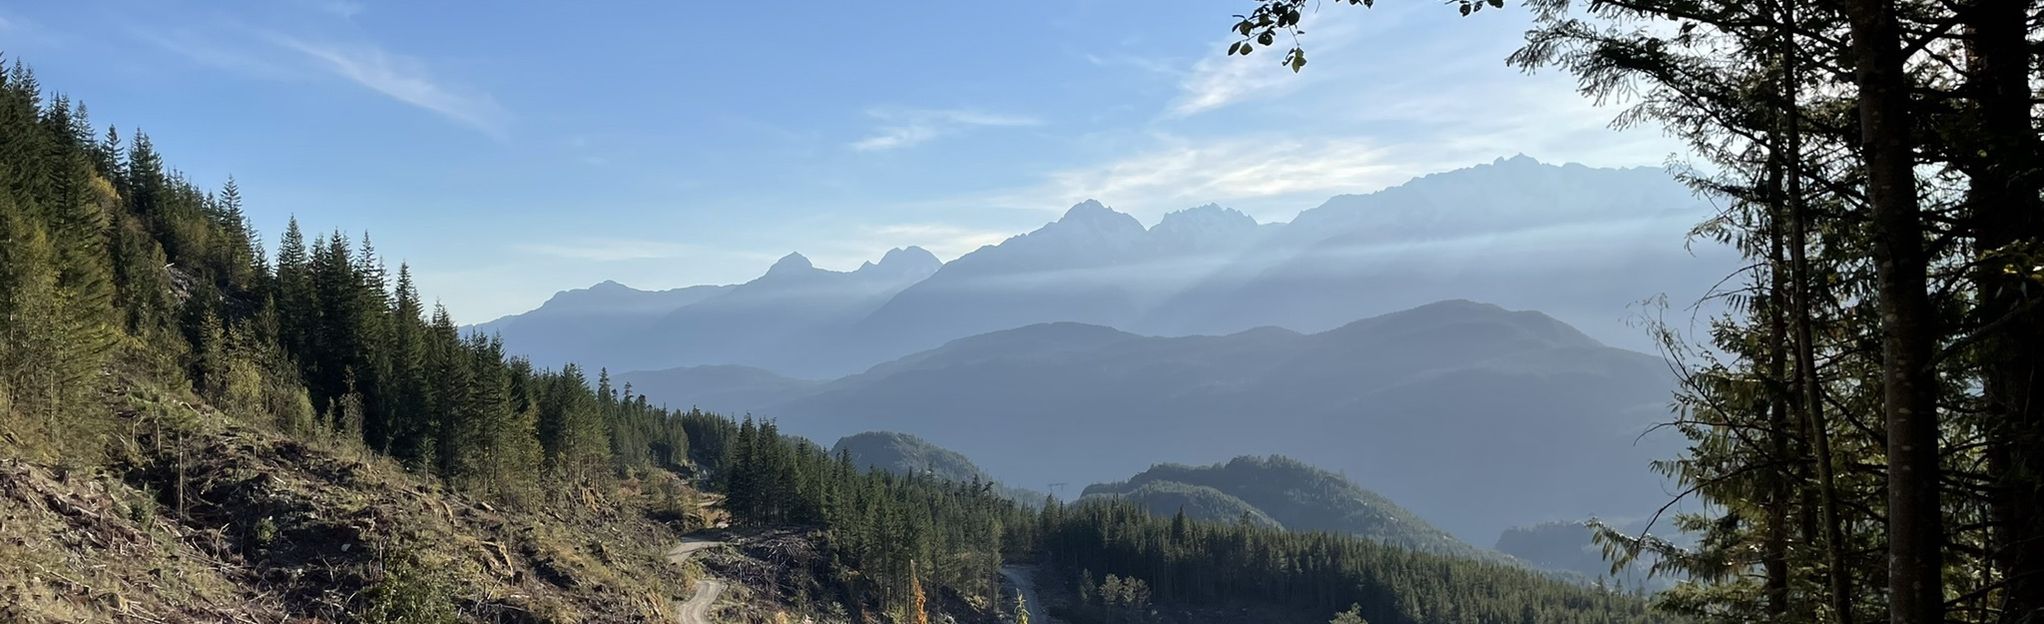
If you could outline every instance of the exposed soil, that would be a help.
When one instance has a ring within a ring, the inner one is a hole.
[[[12,458],[0,458],[0,606],[0,622],[259,622],[355,620],[394,560],[407,561],[426,571],[464,619],[509,622],[666,622],[695,585],[685,568],[667,563],[662,547],[678,539],[674,531],[626,505],[585,505],[570,499],[535,512],[513,512],[455,493],[356,447],[310,445],[180,403],[139,401],[121,417],[123,443],[108,466],[78,473]]]

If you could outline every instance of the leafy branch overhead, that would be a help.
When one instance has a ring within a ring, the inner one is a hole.
[[[1240,35],[1241,39],[1232,43],[1228,49],[1228,55],[1248,55],[1260,47],[1270,47],[1276,44],[1281,34],[1289,37],[1292,45],[1281,63],[1299,73],[1308,62],[1299,37],[1305,33],[1300,27],[1305,0],[1260,0],[1257,8],[1248,14],[1233,16],[1238,20],[1231,30]],[[1486,7],[1503,8],[1504,0],[1449,0],[1464,17],[1480,11]],[[1353,6],[1374,7],[1374,0],[1334,0]]]

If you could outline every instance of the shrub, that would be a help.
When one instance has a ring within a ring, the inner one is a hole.
[[[443,576],[420,564],[413,555],[402,551],[386,555],[381,565],[382,574],[362,595],[357,619],[364,624],[452,624],[459,621],[448,582]]]

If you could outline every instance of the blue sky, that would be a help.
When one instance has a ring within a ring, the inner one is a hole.
[[[80,1],[0,4],[0,49],[35,66],[44,84],[86,101],[96,123],[144,128],[173,165],[208,187],[235,175],[255,220],[271,242],[292,214],[309,230],[369,231],[383,254],[411,262],[423,290],[470,323],[532,308],[556,291],[613,279],[644,289],[745,281],[788,251],[802,251],[823,268],[850,269],[896,245],[922,245],[946,259],[1050,221],[1073,203],[1094,197],[1149,224],[1168,211],[1216,201],[1267,221],[1284,220],[1336,193],[1371,191],[1415,176],[1522,152],[1546,161],[1612,165],[1660,165],[1677,147],[1653,129],[1609,130],[1616,109],[1585,102],[1558,71],[1527,76],[1502,64],[1528,24],[1517,7],[1464,18],[1437,1],[1383,2],[1369,11],[1330,2],[1307,18],[1310,64],[1299,76],[1277,65],[1281,52],[1226,58],[1229,25],[1250,2],[1061,0],[890,3],[748,2],[740,15],[695,2],[384,2],[372,0]]]

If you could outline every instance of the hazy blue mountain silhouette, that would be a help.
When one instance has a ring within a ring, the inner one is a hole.
[[[1469,298],[1546,312],[1584,329],[1603,342],[1633,349],[1651,349],[1649,333],[1633,324],[1649,310],[1633,305],[1658,293],[1684,304],[1737,265],[1735,259],[1712,251],[1696,257],[1684,244],[1686,232],[1709,212],[1706,204],[1656,168],[1613,169],[1546,164],[1521,156],[1419,178],[1371,194],[1337,196],[1285,223],[1260,223],[1239,212],[1211,204],[1167,214],[1152,227],[1092,199],[1073,206],[1057,221],[942,264],[921,249],[896,249],[881,261],[851,272],[822,271],[794,253],[751,283],[719,288],[694,301],[682,296],[621,298],[620,313],[605,316],[591,309],[602,300],[550,302],[536,311],[479,326],[503,332],[507,347],[545,365],[569,359],[616,370],[642,370],[699,365],[747,365],[801,377],[836,377],[969,336],[1041,323],[1073,322],[1114,327],[1145,335],[1228,334],[1265,326],[1319,333],[1351,320],[1444,299]]]
[[[862,358],[850,364],[830,347],[853,324],[901,290],[928,277],[943,264],[933,255],[917,246],[891,250],[881,259],[847,272],[819,269],[798,252],[783,257],[758,278],[741,284],[646,293],[607,282],[589,290],[564,292],[534,311],[476,326],[477,330],[500,333],[510,351],[530,356],[537,364],[549,366],[568,361],[618,370],[685,365],[746,365],[799,374],[825,375],[871,364]],[[596,303],[600,300],[623,301],[624,312],[606,315]],[[586,293],[605,292],[603,299]]]
[[[1678,442],[1672,435],[1640,436],[1666,417],[1673,381],[1662,358],[1606,346],[1544,314],[1455,299],[1374,317],[1312,335],[1267,327],[1223,336],[1148,337],[1078,322],[1042,324],[973,336],[873,367],[866,372],[820,383],[752,373],[746,392],[715,395],[722,409],[778,419],[785,430],[823,441],[869,430],[906,431],[971,457],[997,479],[1020,485],[1096,482],[1138,472],[1159,461],[1219,461],[1245,454],[1282,454],[1354,477],[1466,541],[1488,543],[1506,527],[1599,515],[1611,519],[1646,513],[1665,501],[1665,490],[1647,462],[1671,456]],[[686,368],[625,375],[641,393],[673,405],[691,404],[713,370]]]
[[[731,290],[732,286],[697,286],[659,291],[646,291],[631,288],[613,281],[606,281],[587,288],[559,292],[536,309],[472,326],[468,330],[503,336],[511,349],[542,366],[554,367],[567,362],[600,362],[612,359],[594,349],[595,345],[606,344],[629,332],[645,332],[653,322],[676,310],[717,296]]]

